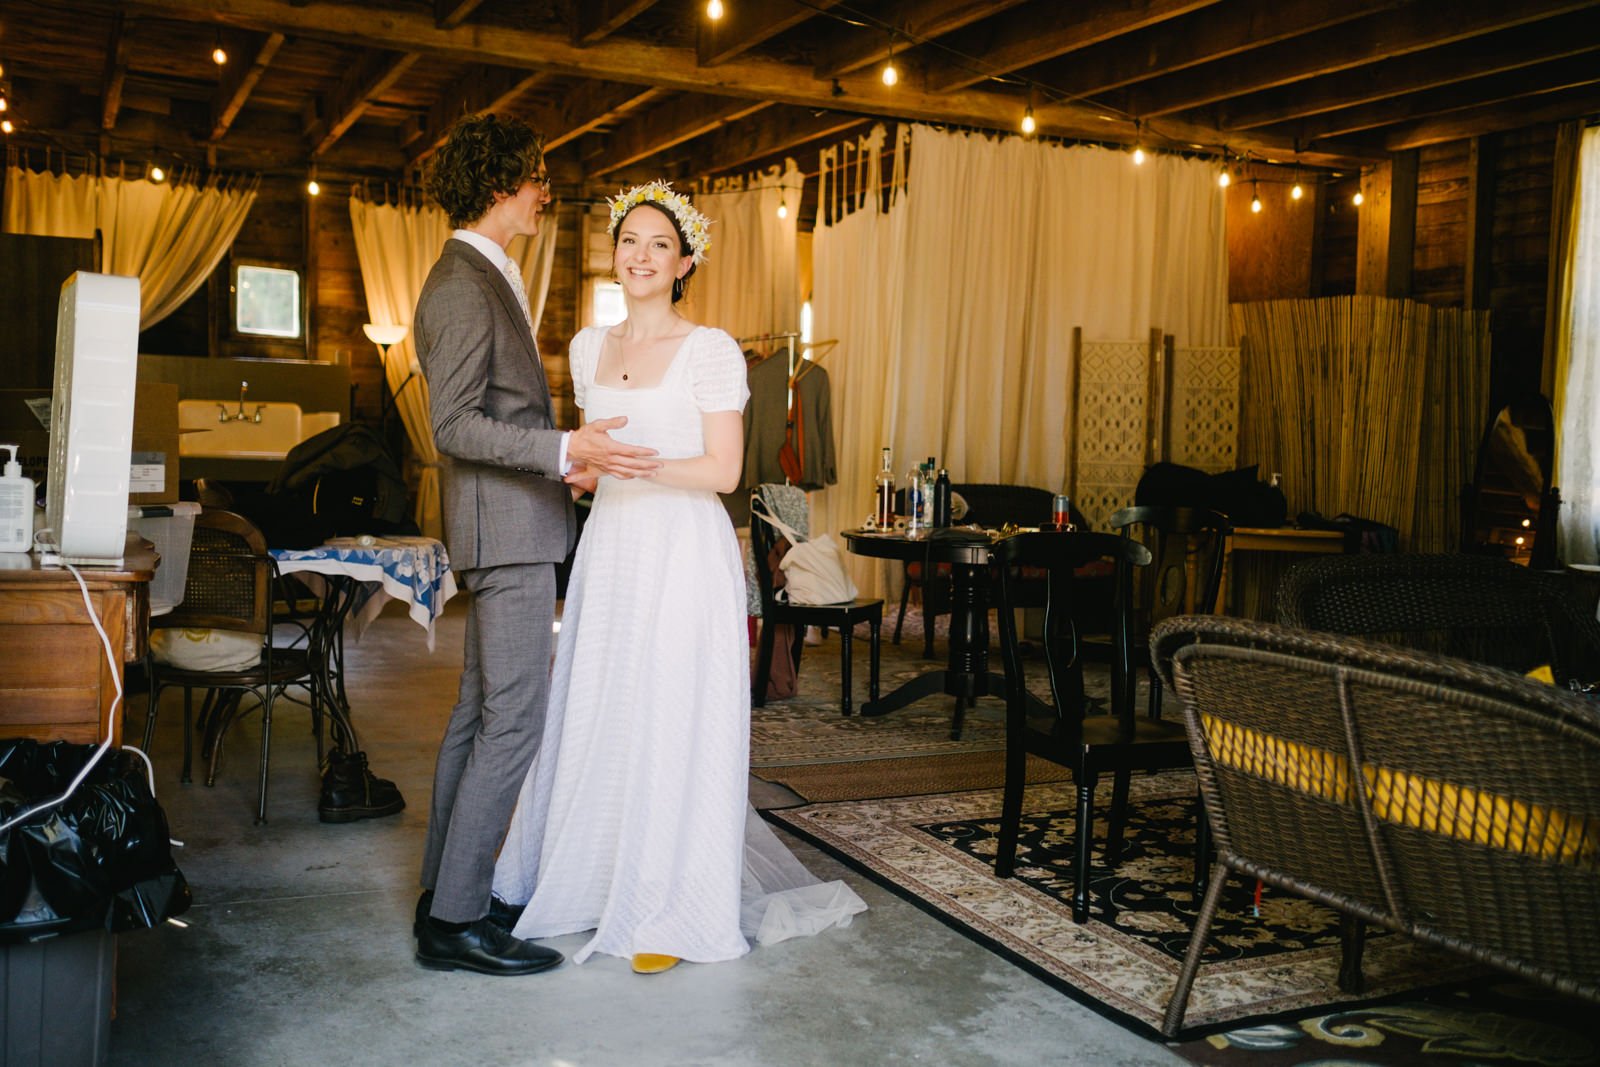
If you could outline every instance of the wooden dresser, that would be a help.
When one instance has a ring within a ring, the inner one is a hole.
[[[0,554],[0,736],[96,743],[103,737],[118,684],[122,681],[124,664],[144,657],[149,627],[148,591],[158,558],[147,541],[139,549],[130,548],[120,568],[79,566],[94,610],[116,654],[114,668],[108,661],[76,580],[66,568],[41,568],[33,555]],[[121,744],[121,713],[110,724],[114,744]]]

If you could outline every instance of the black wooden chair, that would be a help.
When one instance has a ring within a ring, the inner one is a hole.
[[[986,483],[957,483],[952,485],[952,493],[960,496],[968,509],[959,522],[997,528],[1009,523],[1018,526],[1037,527],[1049,522],[1052,512],[1053,494],[1044,489],[1023,485]],[[934,621],[938,615],[949,614],[951,607],[952,577],[949,565],[940,563],[927,568],[921,562],[908,562],[903,565],[903,581],[898,614],[892,640],[898,646],[912,588],[920,589],[924,630],[924,658],[933,658]],[[1044,598],[1041,578],[1037,575],[1026,575],[1027,581],[1018,589],[1026,607],[1042,606]],[[1088,531],[1087,522],[1074,505],[1070,517],[1079,530]],[[904,511],[904,490],[897,495],[897,509]]]
[[[1229,871],[1334,907],[1344,919],[1339,987],[1352,995],[1361,992],[1361,922],[1371,923],[1600,1004],[1600,704],[1583,696],[1464,660],[1357,639],[1221,617],[1179,617],[1160,624],[1153,635],[1157,663],[1183,710],[1203,797],[1216,841],[1217,860],[1161,1030],[1176,1037]]]
[[[1150,680],[1148,714],[1155,719],[1161,715],[1162,685],[1151,661],[1149,635],[1156,623],[1179,614],[1211,614],[1218,599],[1226,556],[1225,547],[1231,527],[1227,516],[1208,510],[1162,506],[1137,506],[1120,509],[1109,520],[1110,527],[1143,543],[1152,552],[1153,566],[1137,575],[1134,616],[1133,657],[1135,665],[1146,670]],[[1109,652],[1109,643],[1099,646]]]
[[[299,686],[307,690],[321,759],[321,705],[307,648],[276,648],[273,637],[273,591],[276,569],[261,532],[244,517],[227,511],[205,508],[195,519],[183,600],[172,612],[151,619],[152,629],[220,630],[247,635],[259,642],[259,656],[249,664],[203,669],[170,665],[151,654],[147,659],[149,694],[143,745],[148,752],[154,734],[161,691],[170,686],[181,686],[184,694],[184,755],[181,780],[189,781],[194,721],[192,695],[196,688],[208,691],[203,717],[209,762],[206,785],[214,785],[227,728],[249,709],[240,698],[246,693],[254,695],[262,715],[257,822],[265,821],[273,705],[286,687]]]
[[[875,701],[879,696],[882,615],[884,602],[880,599],[859,598],[835,604],[813,605],[794,604],[777,598],[772,563],[769,557],[779,536],[753,507],[751,521],[751,546],[762,611],[756,670],[752,685],[752,706],[765,706],[778,627],[783,624],[792,625],[792,639],[782,653],[790,656],[797,674],[804,645],[804,633],[807,626],[837,629],[840,643],[841,713],[849,717],[852,707],[852,652],[854,627],[863,621],[868,624],[870,654],[869,699]]]
[[[1151,552],[1133,539],[1110,534],[1040,532],[1006,538],[995,546],[999,575],[999,629],[1006,676],[1006,775],[996,870],[999,878],[1013,875],[1022,811],[1027,755],[1032,754],[1072,769],[1077,796],[1075,876],[1072,910],[1074,922],[1085,923],[1089,914],[1089,877],[1094,828],[1094,792],[1100,774],[1190,767],[1191,756],[1183,725],[1135,714],[1132,657],[1132,579],[1134,568],[1150,565]],[[1080,583],[1075,571],[1099,560],[1113,564],[1111,714],[1088,714],[1083,685],[1083,659],[1073,616]],[[1041,568],[1047,575],[1043,659],[1050,697],[1050,718],[1029,722],[1030,692],[1013,610],[1017,605],[1017,568]],[[1126,791],[1119,791],[1110,813],[1105,854],[1108,866],[1114,866],[1120,848],[1127,807]],[[1204,856],[1205,841],[1197,841],[1198,854]]]

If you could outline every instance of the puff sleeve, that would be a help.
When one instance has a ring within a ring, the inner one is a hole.
[[[729,411],[742,411],[749,396],[744,358],[737,344],[730,335],[720,329],[706,328],[696,337],[690,367],[690,389],[696,404],[702,412]]]
[[[581,410],[587,410],[586,399],[587,386],[592,377],[604,334],[603,328],[587,327],[579,332],[570,343],[568,352],[569,372],[573,384],[575,405]]]

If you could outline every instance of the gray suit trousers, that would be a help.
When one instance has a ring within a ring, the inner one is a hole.
[[[422,886],[434,890],[431,915],[444,922],[472,922],[488,913],[495,861],[527,773],[541,742],[548,698],[556,583],[553,563],[510,564],[464,571],[459,574],[472,596],[467,618],[464,663],[459,692],[438,756],[422,870]]]

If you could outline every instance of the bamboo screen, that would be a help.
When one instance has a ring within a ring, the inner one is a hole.
[[[1283,474],[1290,515],[1309,510],[1329,518],[1346,513],[1396,526],[1403,550],[1424,552],[1450,551],[1460,547],[1461,492],[1471,478],[1478,438],[1487,420],[1490,337],[1488,312],[1434,307],[1412,301],[1366,296],[1233,304],[1233,327],[1241,345],[1243,412],[1240,438],[1241,462]]]

